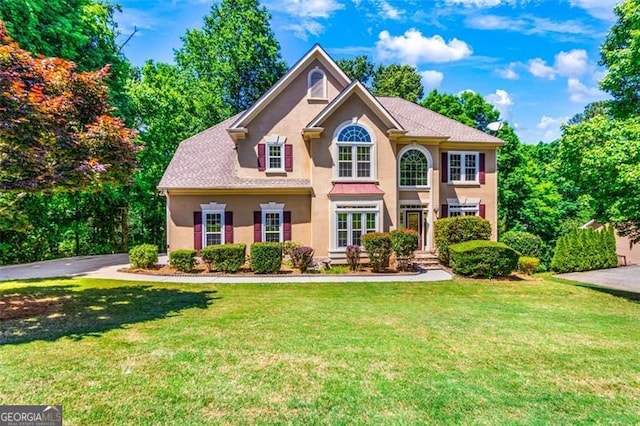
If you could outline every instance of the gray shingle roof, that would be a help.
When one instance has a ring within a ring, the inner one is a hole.
[[[420,136],[449,137],[448,141],[455,142],[474,142],[505,143],[500,139],[478,130],[411,102],[397,97],[377,97],[380,102],[396,119],[408,132],[406,136]]]
[[[239,166],[234,143],[226,130],[240,115],[236,115],[216,125],[181,142],[158,185],[159,189],[202,189],[247,188],[311,188],[311,182],[307,179],[294,179],[272,178],[254,179],[238,178],[237,173]]]

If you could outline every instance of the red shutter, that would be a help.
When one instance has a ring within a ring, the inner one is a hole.
[[[290,144],[285,144],[284,146],[285,162],[285,171],[288,172],[292,172],[293,170],[293,146]]]
[[[261,242],[262,240],[262,225],[261,223],[262,215],[261,211],[254,211],[254,242]]]
[[[266,169],[266,144],[258,144],[258,170],[261,171],[265,171]]]
[[[194,249],[199,252],[202,248],[202,212],[198,211],[193,212],[194,232]]]
[[[479,156],[479,183],[481,184],[485,184],[486,180],[485,165],[485,153],[480,153]]]
[[[482,218],[486,218],[486,205],[484,204],[480,204],[479,207],[479,216]]]
[[[227,211],[229,212],[225,212],[225,242],[226,244],[230,244],[234,242],[233,239],[233,212]]]
[[[441,213],[440,218],[445,218],[449,217],[448,208],[448,204],[442,204],[441,209]]]
[[[440,166],[441,182],[443,183],[447,183],[448,181],[448,153],[446,152],[442,152],[441,155],[441,168]]]
[[[292,239],[291,215],[291,211],[284,211],[283,214],[283,240],[286,241],[291,241]]]

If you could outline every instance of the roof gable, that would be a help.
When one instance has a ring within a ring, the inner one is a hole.
[[[286,89],[290,83],[298,77],[300,73],[310,65],[315,59],[324,65],[326,69],[344,87],[348,86],[351,80],[333,60],[319,44],[316,44],[295,64],[289,70],[278,82],[277,82],[247,110],[238,117],[228,129],[230,133],[241,131],[263,110],[276,98],[276,96]]]

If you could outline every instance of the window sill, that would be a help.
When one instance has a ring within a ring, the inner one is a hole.
[[[374,178],[334,178],[333,180],[332,178],[332,183],[370,183],[379,184],[378,180]]]
[[[286,175],[286,170],[282,169],[268,169],[264,172],[268,175]]]
[[[308,97],[307,99],[308,103],[313,104],[328,104],[329,102],[328,98],[314,98]]]
[[[428,186],[399,186],[399,190],[402,191],[430,191],[432,187]]]
[[[458,186],[481,186],[480,182],[476,182],[458,181],[452,181],[447,183],[449,184],[447,185]]]

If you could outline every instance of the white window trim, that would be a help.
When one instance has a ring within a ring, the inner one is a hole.
[[[474,198],[468,198],[464,199],[447,199],[448,207],[448,217],[454,217],[450,215],[453,212],[457,212],[462,213],[458,216],[465,216],[465,213],[471,212],[475,213],[475,216],[480,216],[480,199]]]
[[[201,221],[202,225],[202,248],[207,247],[206,216],[209,214],[221,214],[221,244],[225,244],[225,216],[226,204],[219,204],[215,202],[211,202],[207,204],[201,204],[202,217]]]
[[[269,213],[275,213],[279,214],[279,242],[284,242],[284,209],[285,203],[279,203],[271,202],[264,204],[260,204],[261,210],[261,241],[266,242],[266,215]]]
[[[401,189],[418,189],[429,190],[431,186],[433,171],[433,161],[431,156],[428,150],[423,146],[414,143],[406,146],[399,151],[397,159],[397,177],[398,187]],[[416,185],[418,186],[402,185],[400,184],[401,180],[400,176],[400,161],[403,155],[410,150],[417,150],[423,153],[427,160],[428,171],[427,176],[428,185]]]
[[[377,182],[377,168],[376,145],[375,133],[366,125],[357,121],[355,117],[353,119],[338,125],[333,136],[333,147],[332,151],[334,159],[333,166],[333,180],[343,182]],[[338,143],[338,137],[341,131],[346,127],[351,125],[358,125],[365,129],[369,134],[372,142],[364,143],[346,142]],[[352,177],[343,177],[339,176],[339,146],[347,146],[352,147]],[[370,147],[370,177],[357,177],[357,146]]]
[[[480,182],[479,178],[480,168],[480,163],[479,165],[480,157],[479,152],[475,151],[449,151],[447,164],[448,168],[447,172],[448,174],[448,183],[455,184],[479,184]],[[476,167],[475,180],[471,181],[465,180],[465,172],[466,160],[465,155],[475,155],[476,159]],[[455,181],[451,179],[451,155],[460,155],[461,161],[461,172],[460,174],[461,180],[455,180]]]
[[[280,173],[285,172],[285,148],[286,136],[270,135],[265,138],[266,143],[265,152],[265,172],[275,172]],[[272,158],[270,154],[270,146],[280,146],[280,162],[281,168],[270,168],[270,159]]]
[[[383,218],[382,211],[383,201],[381,200],[366,201],[362,200],[355,201],[343,200],[331,201],[330,208],[330,252],[342,253],[346,247],[338,247],[337,224],[337,213],[352,213],[356,212],[361,213],[376,213],[376,223],[377,227],[376,232],[380,232],[383,228]],[[341,205],[345,205],[354,206],[354,208],[337,208]],[[365,207],[370,206],[374,207],[373,209],[357,208],[360,207]]]
[[[307,74],[307,98],[311,100],[327,100],[328,98],[327,91],[328,93],[327,86],[327,78],[325,72],[317,66]],[[312,76],[317,73],[322,75],[322,96],[318,97],[312,95]]]

